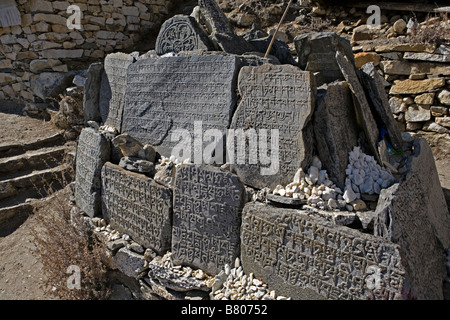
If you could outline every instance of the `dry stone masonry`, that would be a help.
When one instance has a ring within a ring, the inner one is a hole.
[[[75,190],[76,210],[89,216],[97,235],[104,238],[108,249],[109,265],[135,280],[143,299],[442,299],[445,273],[445,253],[450,246],[450,219],[431,150],[427,142],[399,131],[390,110],[393,104],[373,62],[357,68],[349,42],[334,34],[311,34],[297,39],[298,65],[260,58],[257,52],[236,52],[231,39],[247,40],[236,35],[214,0],[202,0],[194,11],[197,24],[185,16],[177,16],[163,26],[158,36],[159,49],[142,54],[115,53],[107,56],[103,65],[93,65],[87,77],[96,93],[84,102],[96,118],[88,120],[79,141]],[[429,90],[440,90],[439,99],[446,103],[442,80],[427,79],[415,103],[432,100]],[[406,93],[412,87],[401,79],[391,90]],[[203,45],[210,40],[217,52],[198,44],[201,37]],[[328,63],[315,63],[322,52],[326,54]],[[109,102],[102,103],[101,95],[110,97]],[[407,54],[410,59],[426,58]],[[96,204],[101,193],[102,207]]]

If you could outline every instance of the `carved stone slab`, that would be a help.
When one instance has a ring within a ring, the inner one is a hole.
[[[235,85],[239,66],[238,58],[234,56],[213,55],[201,56],[172,57],[157,59],[142,59],[131,65],[128,71],[128,83],[123,122],[123,131],[128,133],[143,144],[150,144],[156,147],[157,151],[164,156],[171,156],[174,147],[179,143],[180,137],[173,135],[174,131],[187,130],[181,137],[194,137],[194,122],[201,122],[202,127],[199,133],[200,139],[205,131],[209,129],[219,130],[224,135],[229,125],[236,102]],[[185,158],[194,159],[194,152],[188,154]],[[195,143],[189,139],[188,147]]]
[[[239,75],[239,89],[242,99],[233,117],[231,127],[234,131],[235,139],[229,135],[227,139],[228,152],[227,156],[232,168],[245,184],[261,189],[265,187],[274,188],[279,184],[286,185],[291,182],[297,170],[301,167],[306,167],[312,159],[312,131],[309,123],[314,109],[316,89],[312,73],[303,71],[296,67],[289,65],[273,65],[268,64],[257,67],[243,67]],[[244,146],[238,130],[243,131],[247,136]],[[245,150],[245,160],[241,155]]]
[[[131,55],[123,53],[113,53],[106,56],[104,63],[104,67],[106,74],[106,79],[102,79],[102,91],[109,91],[104,88],[109,86],[111,94],[110,95],[106,94],[104,98],[109,99],[108,115],[105,124],[115,127],[120,133],[121,131],[122,117],[125,91],[127,87],[127,69],[130,64],[132,64],[134,59]],[[105,100],[100,102],[104,104]]]
[[[347,82],[335,82],[318,88],[317,101],[317,106],[314,115],[314,129],[316,145],[316,149],[323,166],[327,171],[330,178],[335,183],[343,190],[345,186],[345,170],[348,164],[348,154],[358,142],[358,130],[356,126],[356,115],[354,109],[352,96]]]
[[[137,242],[161,254],[170,249],[170,245],[172,228],[171,224],[172,210],[172,191],[144,175],[130,172],[108,162],[103,166],[102,173],[102,198],[103,212],[106,219],[110,223],[112,227],[120,232],[128,234]]]
[[[348,228],[307,215],[305,211],[292,209],[278,208],[259,203],[248,203],[243,210],[241,233],[241,260],[245,274],[253,272],[279,294],[301,300],[306,299],[331,299],[335,300],[366,299],[399,299],[414,298],[398,246],[383,239]]]
[[[162,55],[171,52],[177,53],[181,51],[190,51],[198,49],[212,50],[213,46],[208,36],[193,17],[181,15],[177,15],[167,20],[163,24],[158,35],[155,48],[158,55]]]
[[[102,134],[91,128],[84,128],[81,132],[77,146],[76,163],[76,172],[75,197],[77,206],[83,211],[91,217],[99,215],[101,208],[101,170],[104,163],[110,159],[110,145],[108,141]]]
[[[244,186],[236,175],[211,166],[183,165],[177,170],[174,194],[174,209],[172,243],[173,261],[177,264],[189,265],[203,270],[210,274],[218,274],[223,268],[225,264],[231,264],[239,254],[240,246],[240,236],[241,212],[246,199]]]

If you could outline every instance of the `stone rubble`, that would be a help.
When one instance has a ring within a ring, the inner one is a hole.
[[[281,296],[277,296],[275,290],[270,290],[265,282],[256,277],[252,272],[248,275],[245,274],[240,263],[240,259],[236,257],[234,268],[232,268],[227,264],[222,272],[215,277],[215,281],[210,296],[212,300],[291,300],[291,298]]]

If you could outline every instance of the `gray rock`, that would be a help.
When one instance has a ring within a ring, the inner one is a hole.
[[[266,64],[258,67],[243,67],[239,75],[239,91],[242,99],[233,117],[230,129],[233,129],[234,137],[230,133],[227,137],[227,159],[231,164],[231,170],[237,174],[245,184],[260,189],[267,187],[273,189],[278,185],[286,185],[293,181],[294,175],[300,167],[306,168],[312,160],[312,127],[309,125],[315,103],[314,99],[316,90],[312,73],[302,71],[292,65],[283,65],[277,66]]]
[[[130,235],[136,242],[161,254],[170,248],[170,244],[172,232],[172,194],[171,190],[159,184],[144,175],[131,172],[110,163],[106,163],[102,170],[102,194],[103,214],[106,219],[116,231]]]
[[[36,75],[32,75],[29,82],[30,88],[34,94],[40,98],[45,101],[52,97],[57,97],[61,93],[68,87],[70,87],[74,76],[75,76],[76,72],[61,73],[57,72],[43,72]]]
[[[147,270],[147,263],[143,256],[132,251],[126,248],[121,248],[116,254],[113,258],[114,263],[121,272],[130,277],[136,278],[141,275],[143,271]]]
[[[240,235],[241,211],[247,198],[244,186],[236,175],[211,166],[182,165],[177,170],[174,191],[174,206],[172,244],[172,259],[175,264],[186,265],[201,269],[211,275],[218,274],[223,268],[225,264],[231,264],[238,257],[240,248]]]
[[[267,200],[274,203],[282,204],[292,206],[300,206],[304,204],[306,204],[307,200],[305,199],[303,200],[299,199],[295,199],[291,197],[284,197],[271,194],[267,194],[266,197]]]
[[[75,189],[75,200],[78,207],[88,215],[92,217],[99,215],[101,210],[101,204],[100,200],[101,192],[101,170],[104,163],[110,160],[110,144],[104,136],[92,128],[84,128],[81,132],[78,143],[76,160]]]
[[[196,49],[211,50],[214,48],[211,41],[201,27],[193,17],[181,15],[175,15],[175,16],[165,21],[161,28],[156,41],[156,53],[159,55],[163,55],[170,52],[177,53],[181,51],[191,51]]]
[[[331,222],[313,216],[304,210],[277,208],[258,203],[248,203],[243,209],[241,240],[241,261],[245,274],[254,273],[279,295],[284,295],[296,300],[313,299],[330,299],[334,300],[349,299],[407,299],[414,298],[418,287],[410,288],[410,280],[418,275],[409,269],[409,260],[401,255],[399,246],[381,238],[342,226],[335,225]],[[435,286],[435,291],[440,290],[441,286]],[[355,277],[361,280],[354,282]]]
[[[382,162],[378,153],[378,140],[380,136],[378,127],[375,121],[368,101],[356,72],[355,66],[351,59],[348,58],[347,55],[338,50],[336,52],[336,60],[339,67],[346,80],[349,84],[350,88],[356,99],[356,108],[358,116],[362,124],[364,131],[366,140],[370,150],[379,164]]]
[[[185,292],[195,290],[209,291],[212,289],[207,286],[205,282],[197,279],[193,277],[187,277],[174,272],[174,271],[169,268],[165,267],[161,261],[161,257],[157,257],[149,263],[149,277],[158,280],[160,284],[170,289],[180,292]]]
[[[213,42],[223,51],[229,53],[240,55],[246,52],[256,51],[255,48],[242,37],[236,35],[227,18],[220,8],[215,0],[199,0],[199,5],[201,14]]]
[[[148,161],[133,157],[122,157],[120,161],[119,166],[127,170],[138,173],[152,173],[155,169],[155,167],[153,163]]]
[[[102,90],[109,85],[111,93],[111,97],[109,101],[108,110],[108,115],[105,124],[112,126],[121,132],[125,90],[127,89],[127,68],[133,63],[134,59],[131,55],[123,53],[113,53],[106,56],[104,63],[104,66],[106,75],[106,79],[102,79]],[[109,95],[107,89],[106,91],[104,99],[108,99]],[[102,102],[103,105],[106,102]]]
[[[429,121],[431,118],[431,112],[430,110],[419,105],[413,105],[409,106],[405,116],[406,121],[409,122],[415,123],[416,122],[422,122]]]
[[[318,89],[316,109],[314,115],[314,128],[315,138],[317,145],[317,150],[319,157],[331,180],[335,183],[343,190],[345,186],[345,170],[348,164],[348,154],[357,144],[358,134],[358,130],[356,126],[356,115],[354,110],[353,101],[349,87],[346,82],[335,82]]]
[[[205,156],[203,152],[212,141],[203,141],[203,136],[207,129],[214,129],[214,133],[219,132],[220,136],[224,135],[229,125],[236,102],[235,86],[237,78],[239,60],[235,56],[211,54],[203,56],[170,57],[159,59],[142,59],[131,65],[128,71],[128,86],[126,94],[126,104],[123,116],[123,132],[127,132],[143,144],[149,144],[155,147],[157,152],[166,157],[173,155],[181,161],[188,158],[199,164],[204,163]]]
[[[369,102],[372,106],[372,112],[380,118],[388,134],[391,143],[395,150],[402,151],[403,142],[401,137],[401,133],[397,124],[391,112],[387,94],[384,88],[383,79],[378,73],[373,63],[367,63],[360,68],[361,72],[362,83],[367,90],[369,97]]]
[[[276,57],[280,62],[282,64],[289,64],[296,65],[297,63],[293,57],[290,49],[288,45],[284,42],[275,38],[273,45],[269,54]],[[272,35],[262,39],[255,39],[248,42],[255,47],[255,49],[263,54],[265,54],[267,50],[272,39]]]
[[[345,79],[336,61],[335,55],[337,50],[341,51],[349,60],[354,66],[354,57],[351,46],[349,41],[332,32],[311,32],[295,37],[294,42],[298,57],[299,58],[298,65],[302,70],[309,71],[315,73],[316,83],[319,86],[325,83],[330,83],[336,80],[345,80]]]
[[[112,140],[112,144],[116,147],[120,148],[121,151],[123,156],[128,157],[136,157],[140,154],[139,153],[143,148],[142,144],[127,133],[123,133],[123,134],[117,136]]]

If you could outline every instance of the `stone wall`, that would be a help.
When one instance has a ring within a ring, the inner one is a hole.
[[[103,59],[107,53],[119,50],[125,51],[131,48],[142,36],[151,32],[159,26],[176,1],[158,0],[73,0],[63,1],[31,0],[19,0],[15,1],[21,14],[21,25],[0,28],[0,99],[24,100],[28,102],[44,102],[50,97],[60,92],[69,85],[77,71],[86,69],[89,63]],[[77,5],[81,11],[81,30],[68,30],[67,25],[67,20],[72,14],[67,13],[67,8],[71,5]]]

